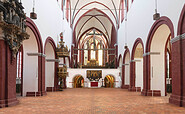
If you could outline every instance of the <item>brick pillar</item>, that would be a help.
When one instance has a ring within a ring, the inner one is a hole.
[[[74,55],[75,59],[75,65],[77,68],[78,60],[78,50],[76,50],[74,51],[75,57]],[[73,48],[76,49],[78,48]]]
[[[55,62],[55,73],[54,77],[55,75],[54,80],[54,91],[58,91],[60,86],[58,84],[59,80],[58,77],[57,73],[58,75],[58,69],[59,63],[57,62]]]
[[[7,53],[6,60],[7,58],[6,62],[7,61],[6,65],[7,63],[6,69],[7,67],[7,71],[6,80],[5,78],[6,82],[5,88],[6,94],[5,98],[6,102],[6,106],[9,106],[14,105],[18,103],[18,101],[16,97],[16,82],[17,66],[17,58],[13,58],[12,56],[12,52],[11,52],[9,47],[7,44],[6,49],[6,55]]]
[[[37,96],[41,96],[46,95],[45,84],[45,57],[43,56],[38,56],[38,91]]]
[[[130,64],[130,82],[129,89],[127,90],[132,91],[136,91],[135,82],[135,64],[137,64],[133,61],[131,61]]]
[[[46,95],[45,82],[45,65],[46,61],[45,63],[45,58],[46,57],[42,56],[42,88],[41,93],[42,97],[44,95]]]
[[[67,88],[66,83],[66,76],[63,80],[65,81],[63,81],[64,83],[64,88],[62,89],[66,89]]]
[[[74,50],[72,49],[74,49],[72,45],[71,48],[71,56],[70,67],[73,68],[74,68],[74,62],[73,64],[74,60],[73,62],[74,59],[74,55],[73,57],[74,53]]]
[[[172,79],[172,95],[170,97],[170,103],[176,104],[176,105],[185,107],[185,72],[184,68],[185,64],[185,31],[185,5],[184,5],[182,10],[181,13],[178,24],[178,28],[177,33],[178,36],[174,38],[171,40],[172,46]]]
[[[169,102],[175,104],[179,106],[182,106],[182,102],[183,98],[182,99],[183,95],[182,97],[183,93],[183,84],[182,69],[183,65],[182,67],[182,60],[181,62],[182,58],[181,55],[182,53],[181,48],[182,50],[181,44],[181,40],[179,40],[173,43],[172,44],[172,63],[171,63],[173,67],[172,72],[172,95],[170,97]]]
[[[90,56],[91,52],[92,51],[88,50],[88,61],[90,61]]]
[[[66,60],[64,59],[67,57],[63,57],[63,63],[66,64]]]
[[[84,50],[82,50],[82,65],[84,65]]]
[[[5,107],[5,84],[6,70],[6,46],[4,42],[5,41],[0,39],[0,108],[3,107]]]
[[[115,68],[119,67],[118,64],[118,45],[116,45],[115,50],[116,48],[115,53]]]
[[[98,55],[99,57],[98,52],[98,50],[95,51],[96,55],[96,58],[95,58],[98,62]]]
[[[129,86],[125,85],[125,65],[122,65],[122,89],[128,89],[128,87]]]
[[[18,104],[18,101],[16,97],[16,83],[17,61],[16,61],[17,59],[12,57],[12,55],[9,46],[5,43],[3,39],[0,39],[0,107],[10,106]]]
[[[182,89],[183,88],[183,95],[182,98],[184,99],[182,100],[182,106],[185,107],[185,32],[184,33],[183,37],[182,37],[182,47],[181,48],[183,49],[181,51],[182,52],[182,60],[181,63],[182,63],[181,69],[183,76],[182,78],[183,80],[180,81],[183,81]],[[185,27],[185,22],[184,22],[184,27]],[[172,80],[172,82],[174,81]],[[184,21],[185,21],[185,18]],[[184,30],[185,31],[185,30]]]
[[[141,94],[144,96],[149,96],[147,95],[149,90],[150,90],[150,68],[149,70],[150,60],[149,62],[150,55],[147,55],[143,57],[143,89]]]

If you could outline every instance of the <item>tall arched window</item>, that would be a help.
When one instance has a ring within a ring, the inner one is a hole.
[[[65,0],[62,0],[61,3],[61,8],[63,12],[63,8],[65,3],[64,4]]]
[[[68,22],[69,20],[69,9],[70,11],[69,5],[70,3],[69,2],[71,1],[67,0],[66,3],[66,18]]]
[[[96,51],[92,50],[94,49],[94,44],[92,42],[91,47],[91,56],[90,54],[91,58],[92,59],[96,59]]]
[[[121,23],[124,19],[124,0],[122,0],[121,3]]]
[[[98,57],[99,65],[102,66],[103,64],[103,50],[98,50]],[[98,45],[98,49],[100,49],[100,45]]]
[[[22,68],[21,70],[22,64],[22,52],[20,50],[17,55],[17,78],[21,78],[21,76]]]

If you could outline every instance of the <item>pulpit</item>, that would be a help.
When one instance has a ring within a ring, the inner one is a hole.
[[[57,76],[58,74],[58,80],[60,83],[60,90],[64,89],[65,87],[66,89],[66,76],[68,76],[67,67],[65,64],[58,64],[61,66],[58,66],[58,71]],[[57,56],[58,60],[60,58],[64,58],[65,60],[65,57],[69,57],[69,52],[71,51],[69,51],[67,46],[64,46],[65,41],[64,43],[63,38],[63,33],[60,34],[60,41],[61,39],[60,43],[59,41],[60,45],[58,45],[56,49]]]

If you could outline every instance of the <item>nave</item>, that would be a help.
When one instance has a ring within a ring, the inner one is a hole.
[[[55,106],[65,111],[62,113],[72,113],[71,109],[75,108],[75,113],[77,109],[85,111],[79,106],[85,102],[89,103],[89,107],[83,106],[90,111],[85,113],[115,113],[119,113],[118,109],[121,107],[120,113],[127,111],[132,113],[136,110],[151,113],[145,109],[151,108],[153,112],[161,113],[161,109],[173,109],[168,103],[174,104],[181,107],[185,107],[185,42],[185,4],[184,0],[178,0],[178,2],[171,0],[141,0],[52,0],[0,0],[0,108],[4,108],[19,105],[14,108],[26,103],[32,103],[41,109],[55,110]],[[145,101],[151,99],[151,103],[156,102],[151,107],[145,106]],[[38,110],[34,108],[25,108],[26,104],[22,108],[26,113],[30,110]],[[166,106],[157,106],[165,104],[158,104],[157,99],[160,99],[160,103],[167,103]],[[46,104],[37,104],[36,100],[41,103],[41,98]],[[178,113],[174,107],[173,113]],[[100,107],[105,110],[96,109]],[[74,102],[75,106],[70,104]],[[169,111],[164,110],[166,114]],[[80,100],[79,104],[76,100]],[[136,99],[136,102],[132,101]]]

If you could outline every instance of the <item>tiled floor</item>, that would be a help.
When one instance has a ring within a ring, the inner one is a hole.
[[[41,113],[46,114],[44,113],[52,114],[56,113],[61,114],[69,113],[74,114],[95,114],[99,113],[112,114],[122,114],[124,113],[129,114],[133,113],[134,114],[139,113],[144,114],[148,113],[155,114],[162,114],[160,113],[170,114],[185,113],[185,108],[179,107],[176,106],[168,103],[168,98],[170,97],[147,97],[141,96],[139,92],[138,93],[134,92],[128,92],[127,90],[119,89],[112,89],[104,88],[106,89],[101,88],[103,89],[65,89],[64,91],[60,92],[49,92],[47,96],[40,97],[34,98],[36,97],[24,97],[18,98],[20,102],[18,105],[12,107],[4,108],[0,109],[0,114],[2,113],[13,114],[23,114],[21,113],[29,114],[33,114]]]

